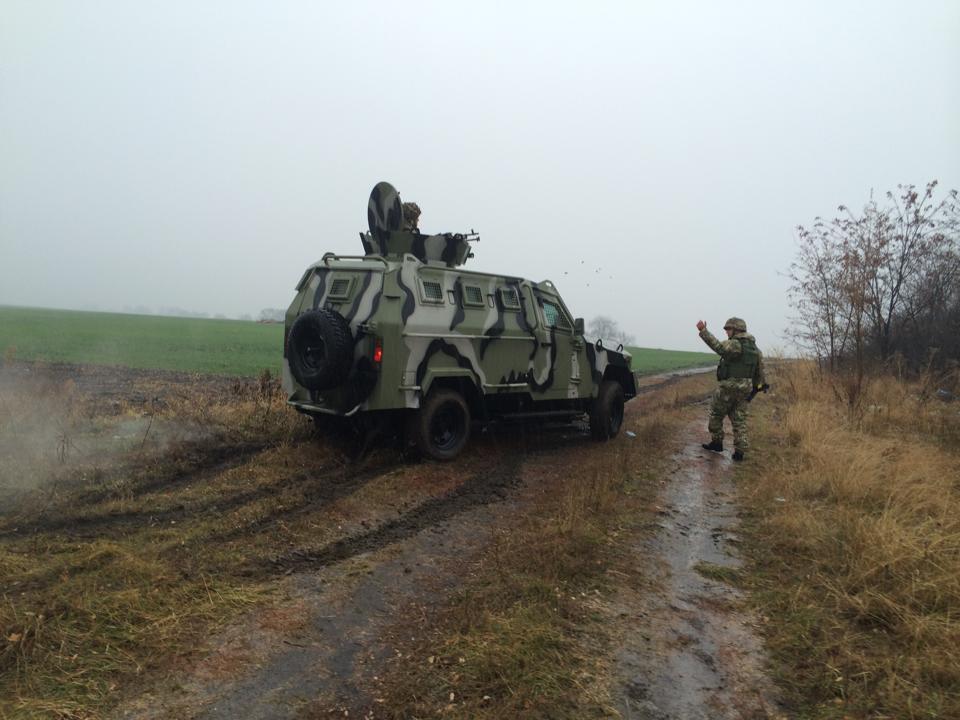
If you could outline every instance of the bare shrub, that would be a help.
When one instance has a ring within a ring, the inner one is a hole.
[[[944,199],[935,199],[936,181],[932,181],[920,190],[908,184],[886,194],[884,205],[872,197],[858,213],[840,205],[838,216],[830,220],[817,217],[811,226],[798,226],[798,251],[790,270],[792,303],[798,315],[798,342],[833,372],[844,365],[854,368],[846,380],[848,397],[859,395],[859,384],[872,364],[886,362],[898,351],[913,370],[919,368],[935,352],[943,360],[960,352],[955,331],[950,330],[960,318],[960,243],[957,190],[949,191]]]

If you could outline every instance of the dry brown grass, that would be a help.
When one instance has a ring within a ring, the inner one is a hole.
[[[603,661],[606,647],[595,647],[604,630],[592,608],[596,593],[606,590],[618,532],[624,522],[631,523],[649,502],[656,473],[672,430],[679,422],[674,390],[637,399],[625,427],[637,435],[607,444],[578,447],[575,455],[564,450],[536,463],[537,476],[528,486],[527,508],[516,522],[502,528],[470,568],[466,585],[442,608],[426,630],[418,628],[411,643],[412,630],[402,625],[396,632],[405,661],[396,663],[384,680],[380,695],[391,717],[536,718],[565,719],[610,716]]]
[[[798,712],[810,717],[941,718],[960,716],[960,406],[935,400],[923,382],[911,383],[883,377],[869,378],[856,405],[845,402],[841,393],[831,393],[831,381],[808,365],[799,363],[783,367],[775,381],[778,392],[773,406],[760,413],[756,447],[749,464],[739,470],[744,498],[750,510],[756,596],[767,617],[768,643],[776,661],[778,678]]]
[[[260,600],[267,591],[262,578],[244,578],[245,561],[275,551],[276,538],[256,537],[249,554],[236,553],[237,543],[210,541],[234,530],[261,500],[263,515],[276,510],[277,497],[292,500],[297,486],[270,491],[281,475],[303,469],[303,459],[290,451],[292,443],[305,441],[304,423],[284,407],[281,394],[269,377],[259,384],[241,385],[226,393],[209,391],[199,382],[190,394],[168,396],[148,407],[105,406],[77,393],[71,382],[6,390],[0,420],[0,438],[12,463],[4,467],[8,478],[19,468],[31,470],[28,479],[9,496],[0,516],[0,717],[97,718],[142,677],[196,651],[198,638]],[[238,477],[220,466],[231,461],[231,452],[251,453],[253,469]],[[58,458],[51,424],[77,447]],[[227,503],[239,492],[251,497],[232,513],[218,511],[216,503]],[[117,437],[119,430],[135,420],[137,433]]]

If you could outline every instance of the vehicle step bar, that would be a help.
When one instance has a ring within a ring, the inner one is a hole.
[[[495,415],[495,419],[504,420],[520,420],[564,417],[571,418],[584,415],[586,411],[554,410],[549,411],[525,412],[508,413]]]

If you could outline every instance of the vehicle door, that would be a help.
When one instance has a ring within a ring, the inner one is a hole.
[[[581,370],[579,357],[581,348],[579,339],[573,335],[573,320],[568,315],[563,305],[556,296],[539,290],[536,295],[542,333],[541,342],[541,351],[546,355],[550,365],[549,387],[545,388],[546,399],[572,399],[580,397]]]

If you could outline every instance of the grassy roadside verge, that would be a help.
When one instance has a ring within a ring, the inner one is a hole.
[[[737,469],[741,500],[748,515],[748,551],[751,562],[747,583],[762,615],[768,617],[765,633],[777,680],[793,713],[800,718],[960,718],[960,438],[960,414],[956,405],[932,400],[927,388],[886,378],[869,381],[863,400],[853,408],[837,399],[844,394],[808,366],[797,364],[780,368],[775,395],[755,417],[755,442],[749,463]]]
[[[607,717],[613,712],[607,699],[605,629],[595,608],[597,596],[610,588],[610,573],[616,564],[619,533],[642,517],[656,493],[657,471],[665,457],[673,431],[681,423],[679,390],[671,388],[637,399],[624,427],[637,437],[621,437],[613,443],[581,449],[573,466],[569,455],[559,454],[538,465],[538,477],[529,486],[526,510],[515,524],[501,529],[479,558],[470,565],[465,583],[423,628],[400,625],[393,634],[404,660],[394,663],[382,680],[378,710],[396,718],[445,716],[455,718],[549,718],[556,720]]]
[[[16,505],[0,507],[0,718],[98,718],[141,679],[190,655],[197,648],[197,640],[261,600],[270,590],[269,577],[245,577],[244,561],[272,551],[271,538],[239,546],[230,533],[298,499],[289,488],[275,486],[282,473],[301,471],[290,443],[303,435],[301,421],[284,407],[278,388],[268,383],[243,386],[230,396],[205,395],[202,385],[186,400],[171,399],[147,421],[120,408],[95,418],[99,436],[116,445],[117,431],[135,419],[142,422],[132,448],[110,455],[105,446],[74,464],[71,421],[86,420],[92,405],[54,386],[46,396],[38,388],[22,395],[6,392],[0,423],[0,449],[16,451],[22,428],[54,423],[50,417],[41,417],[45,403],[55,408],[66,456],[50,462],[48,479],[20,496]],[[167,422],[191,428],[194,438],[170,441],[158,433]],[[250,460],[241,475],[237,457]],[[94,442],[91,434],[77,445]],[[232,509],[233,498],[245,498]]]

